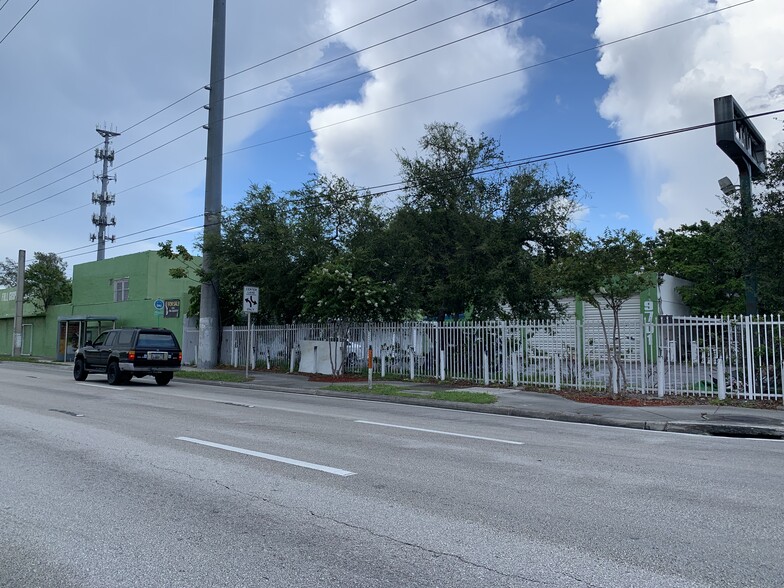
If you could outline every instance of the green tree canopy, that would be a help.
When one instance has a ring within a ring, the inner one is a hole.
[[[620,360],[620,349],[612,343],[620,339],[620,311],[623,304],[632,297],[657,283],[658,277],[653,260],[653,244],[636,231],[607,230],[595,240],[581,235],[574,235],[571,254],[559,260],[557,279],[565,293],[581,298],[599,310],[608,357],[614,360],[620,391],[626,390],[627,382],[623,364]],[[609,311],[612,325],[611,335],[607,330],[607,318],[604,311]]]
[[[717,221],[704,221],[657,233],[656,258],[660,271],[690,280],[693,284],[679,288],[681,296],[694,314],[728,315],[745,314],[744,252],[742,248],[742,228],[739,193],[721,197],[721,209],[717,211]],[[752,236],[752,257],[757,276],[759,311],[764,314],[775,314],[784,312],[784,244],[784,146],[780,145],[778,149],[769,154],[765,178],[755,186],[753,201],[755,214],[751,224]]]
[[[49,253],[35,252],[33,262],[26,268],[24,278],[24,301],[31,303],[38,309],[43,312],[51,305],[71,302],[72,288],[71,281],[66,275],[67,264],[56,253]],[[16,288],[18,263],[7,257],[4,262],[0,262],[0,284]]]
[[[679,289],[680,296],[694,315],[725,315],[742,314],[745,309],[742,257],[733,220],[726,218],[722,221],[714,224],[706,221],[658,232],[654,254],[659,271],[689,280],[693,283]]]
[[[542,271],[565,246],[568,238],[568,223],[575,208],[578,187],[572,178],[547,178],[545,168],[522,167],[507,176],[502,170],[507,167],[497,141],[484,135],[474,139],[458,124],[435,123],[427,126],[425,136],[420,140],[421,154],[398,154],[405,191],[401,206],[393,215],[386,238],[391,271],[395,275],[408,307],[421,310],[425,315],[440,318],[471,310],[477,318],[496,318],[506,314],[517,317],[531,317],[547,313],[554,296],[541,279]]]

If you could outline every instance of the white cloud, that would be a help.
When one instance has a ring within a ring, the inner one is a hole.
[[[600,114],[612,124],[620,137],[625,138],[713,121],[713,98],[732,93],[748,114],[784,107],[784,61],[779,50],[784,21],[780,0],[759,0],[659,32],[604,48],[597,68],[612,83],[599,105]],[[628,155],[641,180],[657,228],[670,227],[708,217],[708,211],[719,208],[717,178],[724,176],[737,177],[736,167],[716,146],[713,128],[635,144],[628,148]],[[737,3],[733,0],[599,0],[596,35],[599,42],[606,42]],[[757,118],[753,122],[766,138],[769,150],[784,140],[781,122],[770,116]]]
[[[369,186],[396,180],[398,168],[395,151],[414,150],[426,124],[437,121],[462,123],[470,134],[478,135],[490,122],[504,119],[519,110],[528,85],[528,77],[522,73],[418,103],[413,107],[403,107],[321,130],[317,129],[495,75],[511,71],[532,63],[540,50],[540,44],[536,39],[523,37],[521,28],[512,25],[372,73],[354,98],[313,110],[310,120],[311,128],[315,130],[314,147],[311,155],[320,173],[332,173],[348,177],[359,185]],[[494,5],[358,55],[356,65],[362,71],[367,71],[428,48],[451,41],[513,18],[505,6]],[[375,24],[340,35],[340,41],[353,51],[409,30],[412,22],[426,24],[476,5],[466,0],[433,0],[413,5]],[[330,0],[328,14],[333,31],[366,15],[368,9],[365,4],[349,0]],[[394,4],[390,1],[374,3],[376,9]]]

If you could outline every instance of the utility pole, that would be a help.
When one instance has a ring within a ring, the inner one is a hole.
[[[23,315],[24,293],[24,285],[26,250],[19,250],[18,254],[17,277],[16,288],[17,286],[15,312],[13,328],[13,343],[12,356],[21,356],[22,348],[22,331]]]
[[[212,275],[212,257],[211,246],[221,234],[223,123],[226,0],[213,0],[213,17],[210,78],[209,90],[207,154],[206,172],[202,268],[210,280],[202,284],[201,289],[199,331],[199,343],[197,367],[209,369],[215,367],[218,362],[218,343],[220,334],[219,283],[218,276]]]
[[[96,178],[101,180],[101,190],[100,194],[93,192],[91,201],[100,205],[99,214],[93,214],[92,223],[98,227],[97,238],[98,242],[97,257],[98,262],[105,259],[105,243],[107,239],[114,243],[115,235],[107,237],[105,233],[106,226],[116,226],[116,217],[107,218],[107,206],[115,203],[115,195],[108,192],[108,184],[111,179],[116,180],[116,176],[111,178],[108,174],[108,165],[113,165],[114,157],[114,150],[110,148],[110,142],[112,137],[120,136],[120,132],[97,128],[96,131],[104,138],[104,147],[95,149],[95,161],[103,161],[102,174]],[[90,236],[91,241],[96,241],[96,236],[93,232]]]

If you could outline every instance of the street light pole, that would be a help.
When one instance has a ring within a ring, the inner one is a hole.
[[[744,282],[746,315],[757,315],[759,311],[758,304],[758,290],[756,256],[754,252],[754,215],[752,195],[752,178],[751,167],[747,161],[745,165],[739,165],[740,199],[742,242],[744,254]]]
[[[733,97],[729,95],[714,99],[716,144],[738,166],[740,185],[741,232],[740,240],[743,250],[743,266],[746,315],[755,315],[759,313],[757,287],[756,256],[754,252],[754,217],[752,191],[752,180],[763,177],[765,172],[766,151],[765,140]],[[719,180],[724,191],[724,180]]]

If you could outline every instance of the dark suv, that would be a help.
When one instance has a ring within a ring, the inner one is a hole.
[[[154,376],[157,384],[166,385],[171,381],[174,372],[180,369],[182,358],[182,351],[175,336],[169,329],[155,328],[118,328],[101,333],[95,341],[87,341],[85,345],[77,350],[74,362],[74,378],[78,381],[84,381],[90,373],[106,373],[109,385],[118,385],[129,382],[132,377]]]

